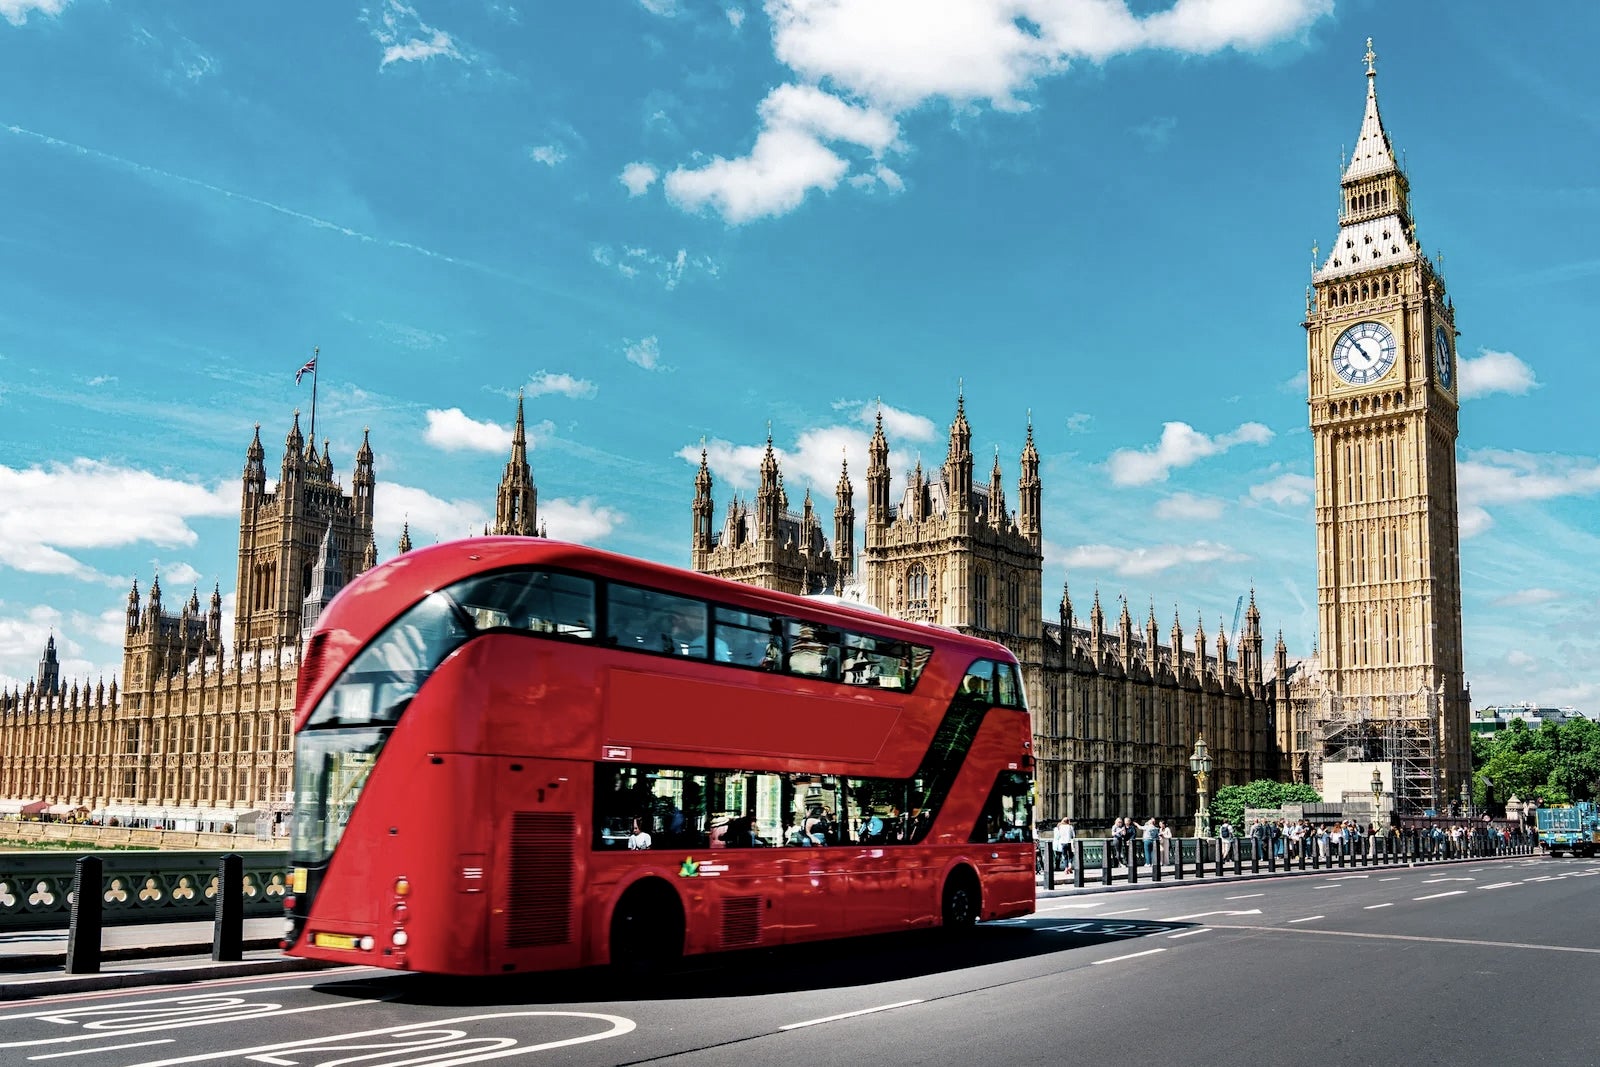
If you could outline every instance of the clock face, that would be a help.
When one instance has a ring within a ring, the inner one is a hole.
[[[1332,361],[1335,372],[1346,383],[1360,385],[1378,381],[1390,370],[1396,360],[1396,343],[1393,333],[1385,326],[1376,322],[1362,322],[1348,328],[1339,337],[1333,346]]]
[[[1434,339],[1434,355],[1437,378],[1442,388],[1449,390],[1452,383],[1452,364],[1448,331],[1442,325],[1436,328]]]

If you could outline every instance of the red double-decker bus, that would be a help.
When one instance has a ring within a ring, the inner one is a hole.
[[[1027,915],[1034,905],[1030,722],[1015,659],[1002,645],[849,607],[760,589],[569,544],[529,538],[480,538],[411,551],[356,578],[327,608],[305,648],[298,693],[287,951],[299,956],[436,973],[481,974],[670,959],[680,955]]]

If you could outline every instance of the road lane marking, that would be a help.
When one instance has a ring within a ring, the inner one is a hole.
[[[1525,949],[1543,951],[1600,955],[1600,948],[1494,941],[1472,939],[1318,929],[1310,932],[1312,937],[1338,937],[1415,942],[1434,944],[1452,944],[1476,947]],[[1282,934],[1299,932],[1285,930],[1280,926],[1240,925],[1224,925],[1221,929]]]
[[[1258,915],[1262,912],[1258,908],[1247,910],[1228,910],[1210,911],[1172,917],[1154,921],[1167,922],[1178,922],[1216,915]]]
[[[912,1005],[923,1003],[922,999],[913,999],[829,1016],[785,1025],[779,1027],[779,1031],[787,1031],[881,1012]]]
[[[1249,894],[1245,894],[1225,897],[1225,900],[1231,901],[1265,896],[1265,893],[1251,893]]]
[[[1399,880],[1401,876],[1391,876],[1378,879],[1380,881],[1388,881]]]
[[[45,1060],[82,1055],[94,1055],[102,1053],[169,1043],[174,1043],[177,1039],[168,1038],[149,1041],[66,1051],[36,1055],[28,1057],[30,1061]]]
[[[1125,909],[1113,912],[1102,913],[1099,918],[1107,917],[1130,914],[1152,910],[1149,908],[1133,908],[1131,909]]]
[[[1175,939],[1187,937],[1206,932],[1210,932],[1211,928],[1199,928],[1193,930],[1185,931],[1168,935],[1168,939]]]
[[[1082,902],[1052,905],[1048,907],[1040,907],[1035,909],[1036,913],[1039,912],[1080,908],[1089,908],[1102,906],[1110,901],[1091,901],[1087,902]]]
[[[1422,880],[1422,884],[1433,884],[1445,882],[1460,881],[1468,882],[1477,880],[1470,877],[1439,877],[1435,878],[1427,879]]]
[[[1384,903],[1368,906],[1366,906],[1364,910],[1372,910],[1394,906],[1392,902],[1389,903]]]
[[[1413,898],[1414,901],[1423,901],[1458,895],[1465,895],[1467,890],[1454,890],[1446,892],[1434,894]]]
[[[1325,918],[1324,914],[1288,920],[1289,923],[1300,923]]]
[[[1524,884],[1520,881],[1509,881],[1477,887],[1484,890],[1488,890],[1519,885]]]
[[[1140,952],[1106,959],[1091,961],[1091,965],[1100,965],[1123,961],[1166,951],[1164,948],[1155,948]]]

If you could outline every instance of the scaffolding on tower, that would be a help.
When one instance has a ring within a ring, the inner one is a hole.
[[[1341,697],[1326,693],[1312,724],[1314,739],[1310,754],[1312,781],[1322,781],[1324,763],[1381,762],[1390,765],[1395,812],[1420,815],[1448,801],[1435,770],[1440,767],[1440,745],[1435,728],[1437,696],[1425,690],[1418,693]]]

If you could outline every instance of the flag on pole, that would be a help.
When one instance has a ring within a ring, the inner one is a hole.
[[[310,359],[295,373],[295,384],[300,384],[302,376],[308,373],[315,373],[317,362],[317,356],[315,355]]]

